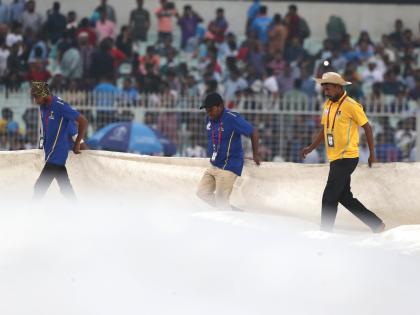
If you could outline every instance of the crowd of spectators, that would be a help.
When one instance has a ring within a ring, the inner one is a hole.
[[[218,91],[224,96],[228,107],[236,108],[242,98],[261,94],[275,99],[285,98],[304,99],[318,111],[320,89],[311,78],[320,77],[324,71],[337,71],[353,83],[347,90],[348,94],[364,104],[376,104],[380,108],[385,106],[404,107],[409,112],[419,100],[420,86],[420,31],[406,28],[402,20],[396,19],[394,30],[372,39],[368,31],[362,31],[358,38],[351,38],[342,17],[331,15],[326,26],[326,37],[317,53],[307,51],[305,43],[311,36],[310,26],[300,14],[297,5],[290,5],[287,12],[271,12],[258,0],[251,2],[242,34],[233,34],[223,8],[217,8],[212,18],[205,21],[198,9],[189,4],[180,9],[167,0],[160,0],[154,12],[145,10],[143,0],[136,0],[136,6],[127,17],[117,16],[118,12],[105,0],[101,0],[96,9],[88,16],[79,16],[73,11],[62,13],[59,2],[55,2],[45,15],[37,11],[35,0],[14,0],[9,5],[0,0],[0,85],[7,90],[15,90],[27,86],[30,80],[48,80],[53,90],[74,90],[116,94],[123,93],[130,106],[139,103],[143,94],[165,95],[173,99],[200,97],[209,92]],[[301,163],[298,150],[308,143],[319,124],[318,115],[261,115],[247,117],[259,126],[262,132],[262,147],[268,160],[279,159]],[[415,140],[415,121],[410,117],[402,120],[384,119],[374,122],[378,146],[379,161],[410,160]],[[176,143],[181,141],[178,134],[181,124],[193,134],[199,133],[191,127],[197,117],[168,113],[152,113],[146,117],[146,122],[156,126]],[[10,123],[13,112],[2,113],[4,123],[0,124],[1,134],[6,136],[20,129]],[[204,146],[205,136],[189,138],[190,146],[179,154],[194,155],[186,152],[203,152],[192,148],[198,145]],[[120,117],[104,110],[95,120],[97,128]],[[323,153],[317,150],[309,161],[323,161]],[[107,99],[98,99],[98,105],[106,107]],[[278,140],[280,129],[288,138]],[[152,19],[157,20],[157,29],[151,29]],[[117,17],[122,26],[117,29]],[[168,106],[167,102],[160,101],[162,106]],[[8,148],[0,142],[1,149]],[[9,144],[8,149],[16,147]],[[29,129],[30,134],[37,132]]]

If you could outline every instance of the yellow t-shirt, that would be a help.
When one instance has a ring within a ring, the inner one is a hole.
[[[321,123],[324,127],[324,137],[327,155],[330,162],[338,159],[349,158],[355,158],[359,157],[359,127],[365,125],[368,121],[362,106],[357,102],[351,98],[345,93],[336,103],[329,100],[325,102],[323,110]],[[327,136],[328,133],[333,133],[334,147],[329,147]],[[334,117],[337,111],[337,113],[333,130]],[[341,104],[339,109],[340,102]]]

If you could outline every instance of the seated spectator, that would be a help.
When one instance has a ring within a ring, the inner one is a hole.
[[[302,79],[298,78],[294,80],[294,84],[292,89],[286,91],[283,95],[286,102],[292,102],[291,106],[296,109],[299,110],[304,110],[307,108],[306,106],[308,102],[308,98],[306,94],[302,91]]]
[[[230,75],[224,85],[225,90],[224,93],[224,98],[226,102],[227,103],[234,99],[235,97],[236,92],[241,91],[247,88],[248,86],[246,81],[241,75],[240,71],[236,69],[230,73]]]
[[[116,48],[117,48],[124,53],[127,58],[130,58],[132,54],[133,45],[133,41],[132,41],[130,32],[128,26],[125,25],[121,27],[121,31],[117,38],[116,43]]]
[[[395,73],[393,70],[388,70],[385,74],[384,76],[384,80],[382,84],[382,92],[386,95],[391,95],[396,96],[400,90],[404,90],[405,88],[403,84],[401,82],[397,81]]]
[[[95,87],[93,91],[94,95],[95,105],[99,107],[97,111],[96,121],[96,125],[97,129],[100,129],[108,124],[116,121],[117,112],[115,108],[116,102],[120,94],[120,90],[114,85],[113,77],[102,77],[99,83]]]
[[[273,75],[277,76],[281,74],[284,71],[286,64],[282,56],[282,53],[279,52],[275,54],[273,60],[271,60],[268,64],[268,68],[271,68],[273,73]]]
[[[9,55],[7,59],[7,71],[5,79],[5,84],[8,89],[15,90],[19,89],[24,79],[21,72],[22,65],[21,59],[19,55],[19,44],[15,43],[12,47]]]
[[[409,99],[413,100],[418,101],[420,100],[420,76],[415,79],[415,87],[411,89],[408,93],[408,95]]]
[[[219,45],[219,50],[218,50],[221,61],[227,58],[232,57],[236,59],[238,52],[238,48],[235,35],[232,33],[228,33],[226,37],[226,41],[223,43]]]
[[[22,25],[18,22],[13,22],[11,27],[11,31],[7,34],[6,41],[6,46],[10,48],[16,43],[21,44],[23,43],[22,29]]]
[[[284,57],[287,62],[290,63],[294,61],[299,61],[306,57],[307,53],[305,49],[302,46],[298,37],[296,37],[291,39],[291,41],[290,45],[287,45],[285,49]]]
[[[175,60],[175,55],[173,51],[168,51],[168,55],[166,56],[166,60],[165,64],[161,66],[160,70],[160,74],[165,75],[170,71],[177,71],[178,69],[178,65],[176,61]]]
[[[76,34],[79,26],[77,22],[77,16],[75,11],[69,11],[67,15],[67,21],[66,30],[69,34],[71,38],[75,39],[76,38]]]
[[[199,140],[197,136],[193,134],[191,137],[191,143],[185,148],[185,152],[183,154],[184,156],[194,158],[203,158],[207,156],[207,151],[205,147],[199,143]]]
[[[414,120],[409,118],[399,122],[398,128],[395,134],[395,140],[397,147],[401,150],[404,161],[409,161],[410,157],[411,149],[415,146],[416,142],[416,137],[415,124]]]
[[[374,51],[373,46],[372,48],[367,40],[362,40],[356,48],[355,52],[355,56],[361,65],[362,64],[363,64],[374,55]]]
[[[29,81],[48,81],[51,77],[51,73],[47,70],[46,69],[44,63],[41,59],[34,59],[34,60],[30,65],[29,71],[26,79]]]
[[[278,96],[279,89],[276,77],[272,67],[271,69],[270,67],[266,69],[266,72],[264,76],[263,84],[264,92],[274,97]]]
[[[277,81],[279,89],[279,94],[282,95],[286,92],[293,89],[295,80],[296,78],[293,72],[292,68],[289,63],[286,63],[285,68],[283,73],[278,76],[277,77]]]
[[[330,61],[331,65],[335,70],[335,72],[340,73],[344,72],[347,62],[346,58],[342,55],[339,49],[336,49],[334,48],[331,53]]]
[[[48,60],[48,49],[46,40],[45,35],[43,32],[41,32],[35,36],[34,41],[35,42],[31,49],[28,61],[30,63],[34,61],[37,58],[41,59],[45,64]],[[38,56],[35,56],[35,53],[38,49]]]
[[[62,57],[60,64],[61,71],[63,76],[66,80],[81,79],[83,76],[83,60],[79,50],[76,43],[72,41],[70,48],[66,50]]]
[[[304,66],[301,70],[301,74],[300,78],[302,82],[301,87],[301,89],[310,99],[315,96],[316,91],[315,88],[316,84],[307,68],[305,67]]]
[[[377,136],[376,147],[375,149],[377,161],[382,163],[389,162],[397,162],[402,160],[402,154],[398,147],[395,144],[392,138],[391,137],[387,137],[386,134],[382,133]]]
[[[78,28],[76,32],[76,37],[78,37],[83,33],[87,34],[89,42],[89,43],[93,48],[96,44],[97,38],[95,30],[91,27],[88,19],[87,18],[83,18],[80,23]]]
[[[161,42],[159,44],[157,50],[158,55],[159,55],[162,57],[167,57],[168,54],[173,54],[175,57],[178,53],[178,52],[176,48],[172,46],[172,39],[168,37]]]
[[[139,93],[137,89],[133,84],[132,80],[130,77],[126,77],[123,82],[122,97],[123,104],[129,106],[135,106],[140,98],[140,97]]]
[[[114,64],[114,59],[111,54],[112,47],[112,43],[108,40],[103,40],[100,45],[98,49],[92,54],[92,61],[91,65],[90,70],[91,77],[97,80],[104,77],[109,78],[113,78],[115,73]]]
[[[181,90],[182,95],[187,97],[189,98],[196,97],[200,95],[200,93],[195,77],[192,75],[187,75],[182,85],[182,92]]]
[[[261,44],[257,41],[255,41],[252,45],[250,50],[248,54],[248,64],[254,68],[257,76],[258,78],[262,78],[264,74],[266,66],[267,58],[267,56]]]
[[[83,72],[83,77],[87,77],[90,76],[90,70],[92,62],[92,57],[94,50],[93,46],[91,45],[89,41],[89,37],[88,33],[84,32],[80,32],[78,36],[78,44],[81,60],[82,58]]]
[[[148,94],[159,93],[160,89],[161,82],[162,80],[160,75],[155,72],[153,64],[149,63],[145,63],[145,73],[139,72],[136,78],[138,85],[140,93],[144,93]]]
[[[376,61],[372,56],[367,62],[367,68],[363,71],[361,75],[361,79],[363,83],[363,87],[366,91],[370,91],[374,83],[381,82],[383,81],[383,74],[377,67]]]
[[[160,58],[158,54],[156,52],[154,46],[148,46],[146,51],[146,55],[140,57],[139,60],[139,70],[144,76],[147,72],[146,68],[150,67],[156,75],[157,74],[159,73],[160,65]]]
[[[114,70],[118,69],[120,65],[128,59],[124,52],[119,49],[119,48],[115,46],[114,40],[111,38],[104,39],[109,42],[109,44],[111,47],[111,56],[113,57],[114,63],[113,61],[113,66]]]
[[[5,39],[4,38],[0,38],[0,84],[2,83],[5,76],[7,72],[7,60],[10,54],[10,52],[6,45]]]

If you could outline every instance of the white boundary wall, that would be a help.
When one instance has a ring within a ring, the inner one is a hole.
[[[404,21],[405,26],[412,29],[415,34],[419,32],[419,5],[383,5],[339,3],[330,4],[324,3],[298,2],[298,7],[301,14],[308,22],[312,32],[312,37],[316,40],[325,39],[325,26],[330,15],[337,15],[343,17],[348,31],[354,38],[363,30],[368,30],[374,39],[380,38],[382,34],[390,33],[393,29],[395,19],[400,18]],[[238,34],[243,34],[246,18],[246,13],[251,3],[250,1],[186,1],[175,0],[176,6],[180,11],[185,4],[192,4],[196,11],[201,14],[207,23],[213,18],[217,7],[224,7],[231,26],[231,30]],[[99,0],[73,0],[69,1],[61,1],[62,12],[66,13],[70,10],[76,11],[79,18],[90,15],[99,3]],[[108,0],[109,4],[113,5],[117,12],[117,19],[120,26],[127,23],[130,11],[136,7],[136,0]],[[268,6],[270,15],[277,12],[284,16],[287,11],[288,5],[294,2],[262,2]],[[37,10],[44,15],[55,0],[37,0]],[[145,0],[145,6],[152,13],[158,6],[158,0]],[[156,19],[153,13],[152,24],[152,30],[156,30]]]

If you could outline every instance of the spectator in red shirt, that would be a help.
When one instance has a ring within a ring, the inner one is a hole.
[[[173,25],[172,21],[173,17],[179,17],[178,13],[173,3],[166,0],[160,0],[161,7],[156,10],[155,13],[158,19],[158,41],[161,42],[168,38],[172,39]]]
[[[41,59],[38,58],[37,60],[30,64],[30,68],[28,72],[27,80],[30,81],[48,81],[51,77],[51,75],[49,71],[45,69],[45,67]]]
[[[97,38],[95,30],[91,27],[89,22],[88,18],[83,18],[80,23],[76,35],[77,39],[81,33],[86,33],[88,36],[89,43],[91,46],[95,46]]]
[[[160,58],[158,54],[156,52],[154,46],[148,46],[146,50],[146,55],[139,57],[139,70],[144,76],[147,72],[148,68],[152,69],[153,73],[155,74],[159,74],[160,64]]]
[[[228,28],[228,23],[225,18],[224,15],[224,9],[219,7],[216,11],[216,18],[212,21],[210,22],[208,26],[208,30],[214,38],[216,42],[220,43],[224,42],[225,36],[225,34]]]

